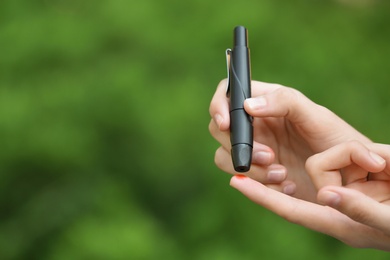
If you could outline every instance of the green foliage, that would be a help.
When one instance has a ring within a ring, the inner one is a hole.
[[[247,200],[228,186],[229,176],[221,173],[212,162],[217,143],[209,136],[207,128],[209,121],[208,106],[218,82],[226,76],[224,50],[232,45],[232,28],[241,23],[249,28],[253,79],[282,83],[299,89],[317,102],[330,108],[376,141],[389,143],[390,124],[383,123],[390,113],[388,95],[390,55],[389,6],[385,1],[376,1],[364,6],[353,6],[333,1],[225,1],[220,3],[208,1],[135,1],[113,0],[85,1],[48,1],[4,0],[0,5],[0,259],[303,259],[386,259],[385,252],[352,249],[333,239],[291,224]]]

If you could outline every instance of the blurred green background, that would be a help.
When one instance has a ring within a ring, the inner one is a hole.
[[[228,185],[230,177],[214,167],[214,152],[219,145],[208,134],[208,106],[218,82],[226,76],[225,49],[231,47],[233,26],[244,25],[249,29],[253,79],[284,84],[298,89],[317,102],[328,107],[377,142],[390,143],[390,124],[386,121],[390,113],[389,91],[390,43],[390,7],[388,1],[254,0],[245,1],[113,0],[2,0],[0,7],[0,259],[365,259],[388,259],[388,254],[376,250],[352,249],[333,239],[292,224],[254,204]]]

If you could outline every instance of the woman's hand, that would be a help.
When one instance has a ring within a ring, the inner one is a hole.
[[[351,246],[381,249],[390,251],[390,227],[388,223],[390,215],[390,146],[378,144],[364,145],[358,142],[354,141],[340,144],[310,158],[307,163],[308,171],[316,186],[320,189],[317,196],[319,201],[324,206],[295,198],[268,188],[260,183],[243,175],[236,175],[231,180],[231,185],[240,191],[250,199],[281,216],[289,221],[334,237]]]
[[[252,98],[245,101],[244,106],[247,113],[254,117],[253,125],[254,131],[254,138],[253,157],[251,169],[246,175],[276,190],[310,201],[316,201],[316,190],[310,178],[306,173],[305,166],[306,159],[316,153],[321,152],[337,144],[351,140],[357,140],[362,143],[371,143],[371,141],[329,110],[313,102],[297,90],[279,85],[252,81]],[[235,174],[231,161],[230,148],[230,137],[229,128],[230,124],[229,109],[229,100],[226,96],[226,80],[222,80],[218,86],[210,105],[210,113],[212,119],[209,125],[210,134],[222,145],[216,150],[215,161],[218,167],[228,173]]]

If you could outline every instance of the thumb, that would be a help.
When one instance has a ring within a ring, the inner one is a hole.
[[[244,103],[245,110],[251,115],[257,117],[285,117],[291,121],[297,123],[302,120],[311,120],[318,119],[319,106],[306,97],[300,92],[292,88],[284,87],[280,87],[273,91],[262,95],[247,99]]]
[[[341,212],[357,222],[364,224],[382,231],[387,234],[390,234],[390,229],[388,224],[388,220],[390,217],[390,206],[383,204],[360,192],[359,191],[342,187],[332,186],[326,186],[319,191],[317,197],[319,203],[329,206]]]
[[[364,136],[327,108],[316,104],[299,91],[292,88],[280,86],[274,90],[249,98],[244,101],[244,107],[246,112],[253,117],[265,118],[269,117],[284,118],[290,121],[296,128],[300,135],[308,141],[314,150],[319,151],[325,150],[340,142],[341,139],[346,140],[355,139],[364,142],[371,142]]]

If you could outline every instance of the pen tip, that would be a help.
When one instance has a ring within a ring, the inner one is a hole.
[[[232,151],[231,152],[233,164],[234,168],[236,172],[245,172],[249,171],[251,163],[252,153],[252,148],[250,145],[246,144],[237,144],[232,147]]]

